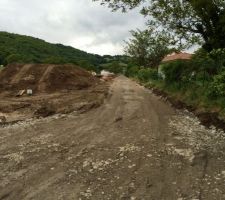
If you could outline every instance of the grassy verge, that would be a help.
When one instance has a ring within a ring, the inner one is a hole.
[[[211,120],[215,124],[220,124],[221,120],[225,121],[225,49],[214,50],[209,53],[201,49],[195,53],[191,60],[176,60],[160,64],[157,69],[153,68],[137,67],[129,68],[126,75],[130,77],[135,77],[140,82],[148,88],[150,88],[157,94],[166,97],[175,107],[182,108],[186,108],[194,113],[198,116],[208,118],[208,120],[204,119],[209,125]],[[225,122],[224,124],[224,131],[225,129]]]
[[[161,80],[141,81],[136,78],[136,80],[147,88],[151,89],[156,94],[167,98],[168,101],[175,107],[179,109],[187,109],[195,114],[199,118],[203,125],[210,127],[212,124],[218,128],[225,130],[225,98],[209,99],[206,94],[207,92],[207,87],[203,87],[197,86],[193,84],[184,86],[178,83],[171,84],[167,84]]]

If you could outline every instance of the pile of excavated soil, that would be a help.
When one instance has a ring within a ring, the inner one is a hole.
[[[56,114],[67,114],[75,111],[80,112],[85,112],[101,105],[108,94],[109,83],[102,82],[87,71],[79,67],[72,65],[61,65],[27,64],[26,65],[20,64],[12,64],[3,69],[0,73],[0,121],[2,115],[6,120],[6,124],[36,117],[45,117]],[[33,95],[19,95],[23,89],[23,92],[28,89],[33,89]]]
[[[64,91],[84,89],[96,85],[99,81],[94,77],[87,71],[79,67],[72,65],[62,65],[30,64],[11,64],[6,67],[1,71],[0,76],[0,92],[6,91],[11,93],[15,93],[16,91],[30,89],[37,93]]]

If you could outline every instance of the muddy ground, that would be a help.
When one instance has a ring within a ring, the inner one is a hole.
[[[75,199],[84,200],[88,199],[99,200],[140,200],[219,200],[225,199],[225,135],[223,131],[219,131],[212,127],[208,129],[201,125],[197,118],[187,112],[177,111],[145,88],[124,77],[120,76],[115,79],[110,88],[109,94],[102,105],[82,114],[75,112],[68,114],[62,114],[42,119],[31,120],[0,128],[0,199],[22,199],[26,200],[31,199],[39,200],[48,199],[70,200]]]

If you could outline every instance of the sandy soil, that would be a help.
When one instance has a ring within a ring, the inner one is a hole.
[[[201,125],[197,119],[188,112],[178,112],[147,90],[134,82],[120,75],[115,79],[110,89],[110,93],[104,103],[99,107],[82,114],[75,113],[56,115],[46,118],[27,121],[5,127],[0,129],[0,199],[18,199],[31,200],[55,199],[69,200],[74,199],[115,200],[119,199],[126,200],[203,200],[219,200],[225,199],[225,137],[224,133],[213,128],[207,129]]]

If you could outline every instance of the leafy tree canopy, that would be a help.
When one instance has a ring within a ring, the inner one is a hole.
[[[168,54],[170,51],[168,47],[168,43],[170,39],[165,35],[167,34],[160,34],[156,33],[153,29],[141,31],[138,29],[135,31],[131,31],[132,37],[129,41],[126,42],[127,46],[125,48],[125,52],[134,59],[135,63],[139,65],[140,66],[149,67],[153,67],[158,66],[158,65],[166,54]]]
[[[135,7],[142,6],[141,13],[146,16],[150,16],[148,24],[150,27],[154,27],[155,29],[167,31],[173,39],[173,45],[174,43],[178,44],[184,48],[197,43],[202,44],[204,48],[208,51],[219,48],[225,48],[225,1],[223,0],[93,0],[96,1],[101,1],[102,4],[106,4],[115,11],[115,10],[122,9],[124,12]]]

